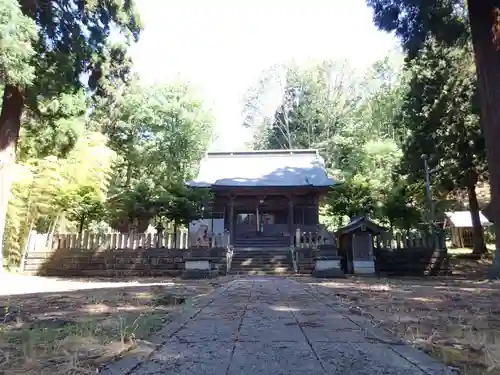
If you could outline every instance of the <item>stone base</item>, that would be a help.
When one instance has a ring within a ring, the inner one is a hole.
[[[354,270],[354,274],[369,275],[374,275],[375,273],[375,268],[374,261],[372,260],[354,260],[353,262]]]
[[[320,270],[314,269],[312,272],[312,276],[318,278],[344,278],[346,277],[343,271],[339,268],[331,268],[329,269],[324,269]]]
[[[341,257],[337,256],[320,256],[315,258],[315,264],[312,273],[312,277],[323,278],[331,278],[346,277],[341,267]]]
[[[185,279],[203,279],[210,278],[218,276],[218,270],[214,267],[213,259],[209,257],[191,257],[185,259],[185,268],[181,276]]]

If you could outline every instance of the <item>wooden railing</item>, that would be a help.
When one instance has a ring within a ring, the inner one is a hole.
[[[325,230],[322,230],[318,232],[304,232],[297,228],[295,235],[295,248],[309,248],[316,249],[319,245],[326,244],[335,244],[336,240],[334,235]]]
[[[442,233],[426,234],[412,233],[408,235],[395,234],[391,233],[386,233],[379,235],[374,235],[373,238],[374,248],[385,249],[398,249],[421,248],[427,248],[431,247],[438,248],[446,248],[445,237]],[[304,232],[299,229],[297,229],[295,236],[295,247],[300,248],[310,248],[314,249],[323,244],[336,244],[337,240],[333,234],[325,230],[318,232]]]
[[[445,249],[446,247],[445,235],[442,233],[427,234],[417,233],[411,233],[407,235],[387,233],[378,235],[373,238],[375,248],[380,249],[402,249],[425,248],[432,248]]]
[[[27,248],[28,253],[37,249],[41,250],[76,249],[84,250],[99,249],[103,250],[122,249],[155,248],[180,249],[186,249],[194,247],[225,248],[229,246],[229,232],[209,236],[208,240],[206,244],[197,244],[195,238],[189,238],[187,231],[170,232],[160,233],[115,233],[101,234],[85,231],[81,234],[73,233],[62,233],[48,234],[32,232],[29,237]]]

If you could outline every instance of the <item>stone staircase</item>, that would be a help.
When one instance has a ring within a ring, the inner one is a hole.
[[[235,248],[242,250],[256,250],[267,249],[271,250],[274,249],[278,250],[279,249],[283,250],[286,248],[288,251],[290,244],[290,237],[288,236],[254,235],[246,236],[236,237],[235,242]]]
[[[291,275],[295,273],[294,271],[292,257],[289,248],[275,248],[269,247],[257,249],[254,247],[250,248],[241,248],[235,247],[232,259],[230,274],[237,275]]]

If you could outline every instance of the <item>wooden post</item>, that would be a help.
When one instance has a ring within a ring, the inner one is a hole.
[[[445,250],[446,248],[446,244],[445,237],[443,232],[440,232],[439,235],[439,249],[441,250]]]
[[[301,233],[300,228],[297,228],[295,232],[295,246],[298,247],[302,248],[303,247],[301,241]]]
[[[229,217],[229,238],[230,244],[233,244],[234,242],[234,196],[231,196],[230,198]]]
[[[82,249],[87,249],[89,241],[89,233],[88,231],[84,231],[83,238]]]
[[[289,212],[288,219],[290,238],[290,245],[293,246],[294,244],[294,230],[293,232],[294,224],[294,196],[290,194],[289,199]]]
[[[313,200],[314,204],[315,216],[315,220],[314,222],[316,225],[319,224],[319,197],[316,193]]]

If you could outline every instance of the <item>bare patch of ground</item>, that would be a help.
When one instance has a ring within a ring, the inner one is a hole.
[[[370,278],[349,277],[351,278],[320,282],[310,278],[301,280],[318,286],[318,290],[325,295],[333,295],[354,314],[363,315],[371,319],[373,323],[409,343],[422,349],[433,356],[468,375],[491,374],[500,374],[500,283],[496,281],[477,280],[437,279],[428,278],[416,279]]]
[[[190,298],[209,293],[218,285],[213,280],[185,281],[169,279],[145,279],[115,282],[108,280],[68,280],[6,274],[0,276],[0,374],[47,374],[58,375],[95,374],[98,368],[105,363],[136,347],[138,343],[145,340],[160,329],[170,318],[170,313],[178,310],[181,305],[190,303]]]
[[[451,263],[452,271],[454,276],[461,276],[470,279],[483,279],[487,278],[490,267],[493,261],[494,253],[491,251],[481,256],[474,255],[470,249],[466,249],[468,252],[463,251],[463,249],[452,249],[448,251],[451,257]]]

